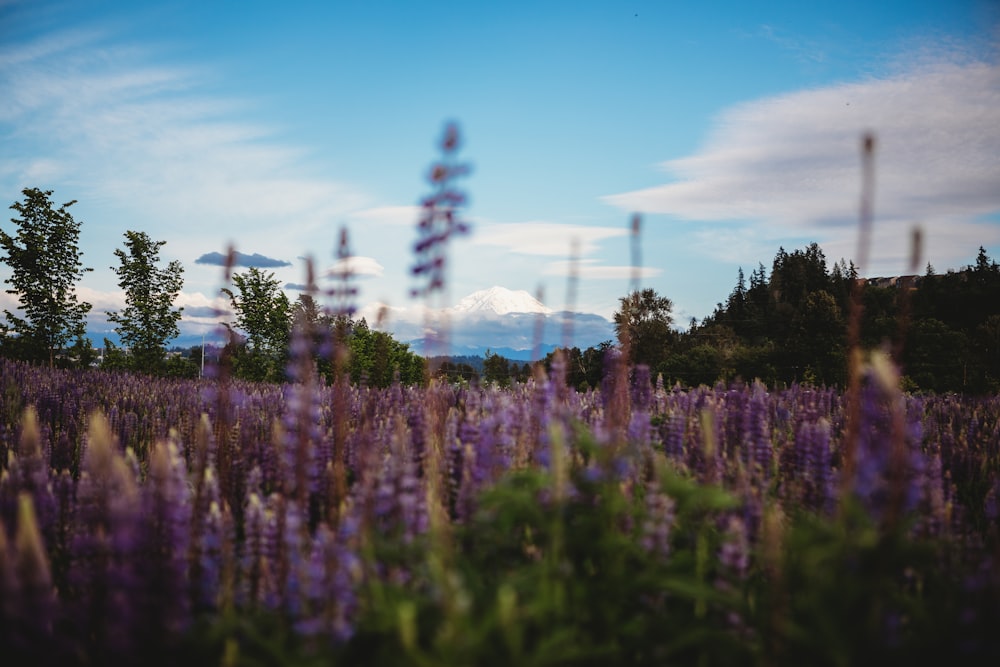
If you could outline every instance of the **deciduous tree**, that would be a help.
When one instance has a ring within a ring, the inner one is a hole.
[[[54,364],[55,354],[68,342],[85,334],[85,317],[91,308],[91,304],[77,300],[75,285],[89,269],[83,267],[79,245],[80,222],[76,221],[67,209],[77,201],[70,201],[55,209],[51,199],[52,192],[26,187],[22,192],[25,199],[10,205],[20,216],[10,219],[18,229],[14,235],[0,228],[0,244],[5,254],[3,260],[10,267],[12,275],[4,281],[13,287],[6,292],[18,296],[23,318],[4,310],[9,326],[4,326],[4,332],[12,330],[19,340],[22,355],[30,359],[48,359],[50,366]]]
[[[238,355],[236,372],[247,379],[281,381],[284,377],[283,361],[287,352],[292,322],[292,309],[290,301],[282,290],[280,281],[271,273],[267,273],[255,267],[250,267],[247,272],[233,275],[232,281],[236,291],[226,288],[222,291],[228,296],[236,318],[234,325],[226,325],[231,331],[234,327],[246,333],[248,353],[245,358]]]
[[[159,371],[164,361],[166,341],[178,336],[182,308],[174,308],[173,304],[183,285],[183,268],[179,261],[173,260],[165,267],[159,268],[159,250],[166,241],[152,241],[146,232],[126,231],[125,249],[115,249],[120,265],[112,268],[119,277],[118,285],[126,292],[126,307],[121,311],[111,311],[107,313],[109,321],[118,325],[115,329],[124,344],[130,348],[133,368],[152,372]]]
[[[614,326],[619,342],[628,352],[630,363],[646,364],[654,371],[666,357],[669,346],[676,336],[676,332],[672,329],[673,319],[672,315],[673,303],[669,298],[658,295],[653,289],[647,288],[640,291],[635,291],[620,300],[622,308],[614,314]]]

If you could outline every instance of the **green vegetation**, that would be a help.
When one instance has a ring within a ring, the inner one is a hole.
[[[178,336],[182,309],[172,307],[183,285],[183,268],[179,261],[173,260],[164,268],[157,267],[160,248],[167,242],[161,241],[154,242],[145,232],[127,231],[125,249],[116,249],[115,254],[121,265],[112,268],[119,277],[119,285],[126,293],[126,306],[124,310],[107,312],[108,320],[117,325],[116,330],[123,344],[129,347],[128,363],[131,368],[146,373],[159,373],[165,371],[165,342]]]
[[[649,289],[623,297],[615,319],[617,332],[627,331],[630,361],[647,365],[669,385],[697,386],[760,379],[770,386],[798,383],[845,387],[847,376],[847,324],[852,287],[858,278],[853,266],[842,260],[829,269],[821,247],[814,243],[803,250],[778,251],[769,274],[760,264],[747,284],[742,269],[731,295],[700,323],[692,320],[687,331],[677,332],[672,326],[672,302]],[[925,275],[866,280],[862,293],[862,346],[869,349],[887,347],[903,371],[903,386],[910,390],[988,394],[1000,392],[1000,266],[981,248],[975,265],[938,276],[929,265]],[[576,349],[567,350],[569,386],[596,388],[600,382],[600,348]]]
[[[90,304],[78,301],[74,288],[84,272],[92,270],[82,266],[78,242],[80,226],[67,209],[77,202],[71,201],[54,210],[51,199],[52,191],[43,191],[36,188],[24,188],[24,200],[10,205],[21,217],[10,219],[18,229],[14,235],[0,228],[0,247],[6,255],[3,259],[13,274],[4,281],[13,287],[6,292],[18,297],[24,320],[8,310],[3,311],[11,326],[2,325],[4,354],[34,361],[47,361],[51,367],[55,364],[56,354],[70,341],[85,334],[84,318],[91,308]]]

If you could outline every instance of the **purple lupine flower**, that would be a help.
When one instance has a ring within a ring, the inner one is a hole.
[[[766,479],[770,476],[772,457],[771,429],[768,422],[767,393],[766,389],[761,382],[755,381],[751,392],[750,399],[747,403],[744,415],[743,433],[745,453],[749,465],[752,470],[757,470]]]
[[[308,557],[307,544],[307,530],[308,518],[305,510],[294,499],[280,503],[278,511],[284,511],[280,521],[280,552],[278,559],[277,582],[283,602],[284,612],[294,621],[301,619],[305,611],[305,578]]]
[[[641,363],[634,368],[631,392],[631,413],[627,431],[627,437],[628,441],[642,447],[648,446],[651,442],[652,429],[650,412],[653,397],[649,367]]]
[[[853,489],[870,513],[877,518],[890,518],[892,511],[911,512],[921,500],[921,477],[928,464],[921,450],[923,404],[913,400],[908,404],[893,382],[895,369],[877,358],[862,390],[861,415]],[[897,458],[893,450],[897,447],[903,447]]]
[[[736,515],[729,515],[723,535],[723,541],[720,547],[718,557],[720,564],[739,579],[744,579],[749,569],[750,559],[750,548],[747,528],[743,519]]]
[[[283,594],[282,579],[288,574],[282,570],[287,566],[283,526],[285,519],[285,499],[280,493],[271,493],[265,503],[263,533],[261,537],[262,554],[261,563],[261,601],[264,608],[271,611],[277,610],[282,606]]]
[[[58,638],[54,634],[56,599],[46,550],[35,513],[31,494],[24,492],[18,497],[18,512],[13,544],[8,545],[4,525],[0,520],[0,612],[0,646],[5,649],[4,659],[14,664],[40,664],[58,657],[58,652],[52,642]]]
[[[285,410],[282,416],[282,436],[278,445],[282,454],[285,492],[304,505],[310,494],[319,493],[323,473],[327,459],[322,457],[330,449],[322,415],[321,394],[317,389],[319,384],[314,380],[285,386]]]
[[[683,459],[684,455],[684,444],[685,432],[687,424],[687,415],[678,408],[675,408],[667,412],[667,417],[662,423],[660,428],[662,436],[664,451],[669,458],[679,461]]]
[[[23,414],[21,431],[16,456],[11,456],[7,464],[7,471],[0,479],[0,519],[11,526],[17,525],[15,518],[21,510],[19,496],[26,493],[31,497],[33,515],[38,524],[46,544],[55,544],[56,537],[58,510],[49,475],[49,469],[43,456],[43,434],[40,429],[37,412],[29,407]]]
[[[475,510],[475,500],[482,481],[475,478],[482,477],[482,473],[478,470],[477,457],[477,449],[471,444],[462,445],[463,455],[461,459],[462,468],[461,479],[455,498],[455,520],[462,524],[471,518]]]
[[[326,294],[334,300],[333,315],[337,318],[341,317],[352,318],[356,310],[355,300],[358,294],[358,288],[352,284],[354,276],[351,263],[352,254],[349,246],[347,229],[343,226],[340,231],[339,241],[336,255],[337,261],[334,267],[330,272],[330,276],[338,279],[338,285],[327,290]]]
[[[459,209],[465,204],[466,196],[453,186],[454,179],[468,175],[470,168],[468,164],[457,162],[457,153],[461,145],[458,126],[452,123],[446,126],[444,135],[441,141],[442,159],[432,167],[429,177],[434,192],[422,200],[422,211],[418,224],[419,237],[413,247],[418,260],[411,271],[412,275],[426,284],[411,291],[412,296],[427,296],[442,289],[445,283],[446,245],[451,236],[467,234],[470,228],[468,223],[459,218]]]
[[[336,533],[325,524],[321,524],[312,540],[308,561],[305,572],[307,613],[296,624],[296,630],[307,637],[328,635],[336,642],[345,642],[353,636],[355,621],[359,605],[356,586],[361,574],[361,563],[353,548],[352,519],[345,519]]]
[[[508,394],[500,391],[492,391],[485,396],[476,439],[474,443],[474,467],[472,471],[472,480],[478,489],[494,480],[505,470],[511,467],[515,444],[511,433],[513,417],[510,402],[505,400]]]
[[[67,598],[72,600],[71,618],[76,637],[96,662],[110,662],[111,656],[130,655],[135,648],[133,603],[137,590],[136,566],[139,555],[141,511],[142,505],[134,476],[122,456],[117,453],[108,422],[96,413],[91,421],[81,475],[77,488],[77,503],[70,556]]]
[[[244,540],[241,564],[241,587],[238,593],[238,599],[242,606],[253,608],[261,606],[268,589],[266,580],[269,567],[265,545],[266,536],[267,514],[263,503],[256,492],[248,492],[247,506],[244,510]]]
[[[649,484],[646,489],[645,504],[645,515],[642,525],[640,543],[648,552],[662,558],[670,556],[671,547],[670,543],[671,533],[675,520],[675,503],[673,499],[664,493],[653,484]]]
[[[685,448],[687,456],[687,464],[689,468],[699,473],[702,478],[712,483],[720,482],[723,472],[723,462],[718,444],[718,434],[722,432],[719,413],[715,405],[715,398],[709,395],[706,390],[695,402],[694,407],[697,411],[698,419],[693,421],[693,427],[687,432],[688,442]]]
[[[405,543],[411,543],[417,536],[426,532],[428,525],[425,490],[421,480],[417,475],[417,466],[410,458],[396,454],[385,457],[375,490],[373,501],[375,525],[379,530],[387,534],[396,535]]]
[[[235,539],[231,516],[221,497],[218,481],[213,468],[209,467],[204,471],[199,506],[191,521],[198,524],[196,529],[192,525],[191,565],[190,572],[192,588],[192,601],[197,611],[215,611],[219,607],[222,590],[222,573],[224,565],[225,543],[231,543]]]
[[[856,495],[864,500],[867,508],[875,514],[881,515],[887,501],[888,492],[885,474],[888,468],[891,443],[891,418],[880,401],[881,397],[873,382],[868,381],[862,389],[859,441],[857,449],[854,488]]]
[[[135,572],[136,588],[132,602],[134,608],[132,622],[137,641],[146,649],[168,646],[190,624],[187,573],[187,560],[190,543],[191,503],[186,466],[174,443],[160,441],[150,453],[148,478],[141,490],[141,522],[137,530]]]
[[[936,452],[928,454],[928,463],[923,475],[923,495],[926,505],[926,509],[920,513],[920,521],[916,529],[927,536],[936,537],[940,536],[947,525],[948,506],[946,502],[946,479],[944,473],[940,454]],[[995,515],[991,520],[996,522]]]
[[[718,432],[718,446],[724,459],[733,459],[740,458],[749,467],[753,467],[754,456],[748,444],[750,440],[748,430],[752,424],[749,406],[751,392],[745,386],[734,386],[727,389],[721,385],[716,388],[717,407],[720,414],[720,426],[722,430]]]
[[[831,438],[831,430],[829,421],[822,417],[814,421],[803,420],[799,425],[795,438],[795,450],[800,452],[801,466],[788,474],[801,476],[804,496],[803,501],[810,507],[821,510],[828,510],[832,499],[833,487],[830,444]]]

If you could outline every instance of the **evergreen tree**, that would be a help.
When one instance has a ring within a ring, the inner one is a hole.
[[[487,350],[483,366],[483,380],[487,383],[494,383],[502,387],[506,387],[510,386],[510,367],[509,360],[502,356]]]

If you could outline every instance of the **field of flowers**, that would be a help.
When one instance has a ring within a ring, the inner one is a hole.
[[[665,387],[615,347],[608,350],[602,387],[586,393],[567,387],[562,357],[510,388],[442,383],[379,389],[320,379],[308,331],[293,332],[287,384],[255,384],[234,380],[220,367],[212,380],[179,380],[111,372],[53,370],[0,359],[0,664],[19,665],[773,665],[1000,664],[1000,398],[905,395],[891,358],[874,351],[863,364],[854,329],[849,391],[795,385],[778,391],[757,383],[697,388]],[[468,169],[455,161],[458,131],[449,126],[430,176],[435,192],[423,201],[413,275],[426,283],[414,293],[423,297],[444,288],[446,241],[469,230],[455,211],[465,199],[452,183]],[[346,274],[334,298],[348,302],[354,295]],[[320,355],[344,370],[337,346]]]
[[[171,380],[102,372],[53,370],[0,361],[0,654],[3,664],[412,664],[416,665],[551,664],[944,664],[995,664],[1000,657],[1000,399],[904,395],[889,361],[876,353],[863,373],[855,441],[848,441],[849,400],[835,390],[798,386],[772,392],[759,383],[685,390],[657,385],[643,367],[628,369],[612,351],[603,388],[582,394],[566,386],[559,364],[510,389],[441,385],[379,389],[323,383],[303,365],[295,381],[279,386],[226,380]]]

